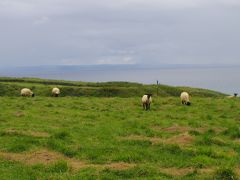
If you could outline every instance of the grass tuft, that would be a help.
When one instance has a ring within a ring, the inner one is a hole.
[[[215,172],[214,179],[221,180],[233,180],[237,179],[236,175],[232,168],[227,167],[224,167],[220,168]]]
[[[67,162],[65,161],[59,161],[57,162],[52,165],[48,167],[48,171],[50,171],[52,173],[63,173],[67,172],[69,168]]]

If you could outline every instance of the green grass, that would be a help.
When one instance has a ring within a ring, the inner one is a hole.
[[[141,104],[141,96],[135,96],[127,98],[119,97],[108,97],[82,96],[78,97],[69,95],[57,98],[49,97],[43,93],[52,86],[40,83],[33,84],[42,94],[33,98],[26,98],[15,95],[5,95],[0,98],[0,169],[1,179],[231,179],[239,177],[240,154],[240,128],[240,98],[228,99],[217,93],[212,96],[205,97],[207,90],[198,90],[199,95],[192,96],[192,106],[182,106],[179,98],[170,95],[159,97],[154,96],[151,111],[143,111]],[[52,154],[56,153],[56,158],[50,163],[44,165],[44,159],[47,154],[37,160],[33,160],[35,155],[43,151],[49,152],[49,160]],[[15,85],[17,90],[20,86],[33,85],[32,83],[22,82],[2,82],[1,85],[7,88]],[[137,86],[145,86],[133,84],[130,88]],[[171,86],[173,93],[177,94],[178,88],[175,93]],[[74,88],[68,86],[64,88]],[[85,164],[80,167],[81,163]]]

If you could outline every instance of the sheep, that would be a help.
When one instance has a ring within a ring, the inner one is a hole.
[[[227,96],[227,98],[236,98],[238,94],[236,93],[234,93],[234,95]]]
[[[152,97],[151,99],[152,94],[145,94],[144,96],[143,94],[142,101],[143,109],[146,110],[150,110],[150,105],[152,101]]]
[[[32,97],[36,96],[35,95],[31,90],[27,88],[23,88],[21,91],[21,96]]]
[[[55,88],[52,89],[52,94],[54,97],[58,97],[60,93],[60,89],[55,87]]]
[[[180,96],[182,104],[189,105],[187,106],[191,105],[190,101],[190,97],[188,93],[186,92],[182,92]]]

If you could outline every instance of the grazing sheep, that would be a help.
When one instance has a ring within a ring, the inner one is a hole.
[[[238,94],[236,93],[233,94],[235,95],[227,96],[227,98],[236,98]]]
[[[186,92],[182,92],[180,96],[182,104],[189,105],[191,105],[190,101],[190,97],[188,93]]]
[[[146,94],[144,95],[143,95],[142,99],[143,109],[146,110],[150,110],[150,105],[152,101],[152,97],[151,99],[152,94]]]
[[[55,88],[52,89],[52,94],[54,97],[58,97],[60,93],[60,89],[55,87]]]
[[[30,97],[34,97],[35,96],[33,92],[29,89],[27,88],[23,88],[21,91],[21,96],[25,96],[28,97],[26,96]]]

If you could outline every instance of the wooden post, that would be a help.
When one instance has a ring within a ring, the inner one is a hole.
[[[158,87],[159,81],[157,79],[157,97],[158,95]]]

